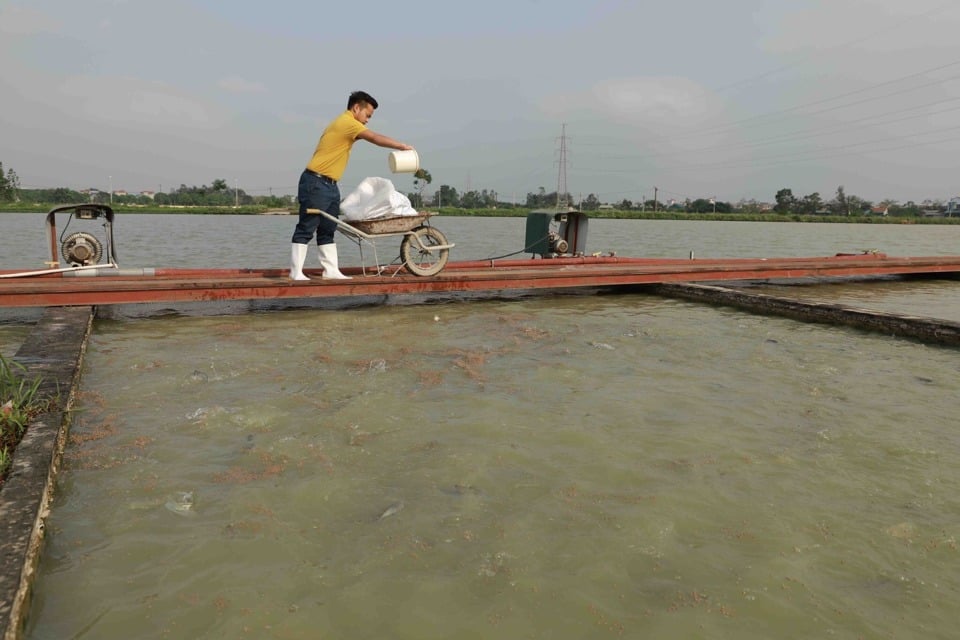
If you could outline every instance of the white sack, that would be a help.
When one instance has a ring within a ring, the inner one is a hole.
[[[368,177],[361,182],[356,189],[343,199],[340,204],[341,217],[344,221],[363,220],[390,217],[420,215],[412,206],[409,198],[397,191],[390,180],[378,177]]]

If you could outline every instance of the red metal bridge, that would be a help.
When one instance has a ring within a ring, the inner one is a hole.
[[[292,282],[286,269],[119,269],[106,265],[96,269],[29,275],[12,271],[0,271],[0,307],[34,307],[273,299],[283,299],[388,295],[486,293],[555,289],[614,288],[663,283],[773,280],[808,278],[869,278],[878,276],[915,275],[953,277],[960,273],[960,256],[891,257],[879,252],[806,258],[660,259],[609,257],[547,258],[514,260],[449,262],[441,273],[427,278],[412,275],[402,267],[390,267],[381,275],[374,275],[377,269],[345,268],[341,271],[354,277],[344,280],[322,280],[320,271],[304,270],[313,280]]]
[[[46,270],[33,271],[0,271],[0,307],[94,306],[120,304],[177,302],[208,302],[400,295],[496,294],[526,291],[624,287],[670,283],[763,280],[920,275],[948,277],[960,273],[960,256],[892,257],[875,252],[806,258],[672,259],[586,256],[587,217],[579,212],[531,212],[528,217],[525,250],[540,258],[447,262],[448,245],[441,234],[423,234],[433,229],[427,225],[387,235],[402,236],[401,255],[405,242],[416,260],[409,256],[400,264],[341,269],[350,279],[321,279],[321,271],[304,270],[310,281],[291,281],[286,269],[244,269],[120,268],[117,263],[112,228],[114,214],[111,208],[97,203],[59,206],[47,213],[46,224],[51,256]],[[106,231],[104,242],[89,232],[78,231],[58,240],[56,214],[69,214],[69,221],[100,222]],[[362,242],[378,237],[334,219],[347,236]],[[423,256],[429,269],[416,262]]]

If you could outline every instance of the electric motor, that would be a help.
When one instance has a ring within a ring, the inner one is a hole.
[[[94,236],[85,232],[76,232],[67,237],[63,242],[61,246],[61,253],[65,261],[73,266],[85,266],[97,264],[103,256],[103,248],[101,242]]]

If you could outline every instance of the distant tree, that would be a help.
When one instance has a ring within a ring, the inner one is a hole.
[[[843,185],[838,186],[834,200],[830,204],[830,210],[835,215],[850,215],[850,206]]]
[[[179,188],[168,194],[168,203],[177,206],[232,206],[236,203],[247,205],[253,203],[253,198],[240,189],[231,190],[223,179],[216,179],[211,186],[203,185],[199,187],[181,184]],[[160,201],[154,200],[160,205]]]
[[[426,188],[432,181],[432,176],[429,171],[421,168],[414,175],[413,183],[415,190],[416,200],[413,204],[414,208],[419,208],[423,207],[423,194]]]
[[[11,189],[10,188],[6,177],[3,172],[3,165],[0,161],[0,201],[7,201],[11,199],[10,194]]]
[[[708,199],[700,198],[692,201],[687,204],[686,209],[688,212],[695,213],[712,213],[713,209],[713,204]]]
[[[634,205],[632,201],[628,199],[624,199],[619,203],[615,206],[620,210],[625,211],[629,211],[633,209]]]
[[[729,213],[734,209],[729,202],[725,202],[701,198],[695,200],[686,202],[686,211],[694,213]]]
[[[483,202],[483,206],[487,208],[496,208],[498,204],[498,193],[492,190],[483,189],[480,194],[481,200]]]
[[[601,203],[597,195],[590,192],[585,200],[581,201],[581,209],[585,211],[596,211],[599,207]]]
[[[916,217],[922,214],[922,208],[913,201],[908,201],[902,205],[894,203],[895,204],[890,205],[889,215],[899,217]]]
[[[20,201],[19,193],[20,189],[20,184],[19,179],[14,169],[9,167],[5,175],[3,172],[3,166],[0,162],[0,201]]]
[[[442,185],[436,195],[437,206],[457,207],[460,206],[460,197],[456,189],[448,185]]]
[[[460,207],[470,209],[477,208],[482,208],[483,202],[479,192],[472,190],[462,193],[460,200]]]
[[[823,204],[822,200],[818,192],[815,192],[803,197],[796,205],[796,212],[805,215],[814,215],[822,208]]]
[[[871,210],[873,202],[863,199],[854,195],[848,195],[847,197],[848,210],[854,215],[862,215],[867,213]]]
[[[545,188],[541,186],[538,189],[537,193],[527,193],[526,202],[526,206],[532,208],[540,208],[549,206],[548,197],[545,191]]]
[[[543,187],[540,186],[537,193],[527,193],[525,206],[534,209],[555,209],[559,203],[563,202],[570,203],[574,202],[570,193],[563,194],[559,199],[557,192],[553,192],[547,193]]]
[[[557,196],[556,192],[552,193],[547,193],[547,190],[542,187],[538,188],[536,193],[527,193],[527,206],[533,209],[537,209],[551,207],[557,202]]]
[[[783,188],[776,193],[775,198],[776,203],[773,209],[777,213],[786,215],[793,212],[795,207],[796,201],[791,189],[787,188]]]

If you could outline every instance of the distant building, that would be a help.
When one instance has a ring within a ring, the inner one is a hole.
[[[151,200],[155,198],[155,192],[147,190],[139,192],[139,196],[150,198]]]
[[[948,201],[947,206],[945,211],[945,215],[951,217],[956,216],[960,216],[960,197],[953,197]]]
[[[869,212],[873,215],[879,215],[884,216],[888,215],[889,210],[889,206],[872,206]]]

